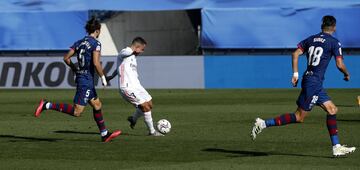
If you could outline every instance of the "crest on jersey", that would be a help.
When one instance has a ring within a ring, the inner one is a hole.
[[[101,47],[102,46],[98,45],[97,44],[96,51],[101,51]]]

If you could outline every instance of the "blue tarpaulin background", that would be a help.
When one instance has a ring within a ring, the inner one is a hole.
[[[87,19],[89,10],[141,11],[178,10],[201,9],[202,17],[202,26],[201,43],[202,47],[219,49],[228,48],[294,48],[299,41],[309,35],[320,31],[321,16],[328,14],[335,15],[338,19],[338,30],[335,36],[342,42],[344,47],[360,48],[360,34],[357,33],[360,27],[360,2],[356,0],[344,0],[340,1],[332,0],[304,0],[300,1],[284,0],[163,0],[60,0],[5,0],[0,2],[0,50],[59,50],[66,49],[75,40],[80,38],[85,34],[83,26]]]
[[[10,12],[0,13],[0,50],[50,50],[69,49],[75,39],[79,39],[85,35],[85,30],[83,29],[85,22],[88,18],[88,11],[74,11],[72,12]]]
[[[258,48],[296,48],[297,43],[309,36],[317,33],[321,31],[320,27],[322,16],[327,15],[334,15],[337,19],[337,30],[334,35],[342,43],[343,47],[350,48],[360,47],[360,35],[357,30],[360,30],[360,21],[356,19],[360,17],[360,8],[319,8],[289,9],[273,8],[259,9],[255,8],[237,9],[202,9],[202,16],[203,27],[202,34],[202,48]]]
[[[358,0],[303,0],[300,1],[288,0],[215,0],[4,0],[0,2],[0,11],[4,12],[7,11],[11,12],[18,11],[72,11],[95,10],[104,10],[127,11],[148,11],[171,10],[197,9],[214,8],[257,8],[261,11],[261,8],[292,8],[296,9],[307,8],[316,8],[327,7],[334,8],[358,6],[360,3]]]
[[[292,88],[291,81],[292,74],[291,55],[245,55],[247,56],[239,55],[210,55],[208,56],[204,56],[204,72],[205,88]],[[335,59],[331,59],[325,75],[324,88],[360,88],[360,67],[358,66],[360,62],[360,55],[353,55],[349,56],[347,55],[344,57],[347,68],[351,75],[351,80],[347,82],[343,80],[343,74],[336,68]],[[299,59],[299,68],[300,80],[303,73],[306,69],[306,56],[302,55]],[[301,87],[300,82],[297,87]]]

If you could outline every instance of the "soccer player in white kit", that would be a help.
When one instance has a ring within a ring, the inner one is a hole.
[[[137,121],[140,117],[144,116],[144,121],[149,131],[149,135],[156,136],[163,136],[160,132],[156,131],[153,125],[152,115],[151,111],[153,106],[152,102],[152,98],[150,95],[141,84],[138,78],[137,65],[136,56],[144,52],[145,47],[147,43],[142,37],[137,37],[133,39],[130,47],[127,47],[121,50],[117,58],[117,70],[110,76],[105,78],[109,81],[117,75],[119,75],[119,91],[122,97],[127,101],[134,105],[136,109],[132,116],[128,116],[128,120],[132,129],[135,127]]]

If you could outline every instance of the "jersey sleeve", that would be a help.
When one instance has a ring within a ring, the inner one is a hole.
[[[306,38],[305,40],[303,40],[297,44],[297,48],[301,50],[303,52],[305,52],[307,48],[307,42],[306,44],[307,40]]]
[[[70,46],[70,50],[74,50],[75,52],[77,44],[76,41],[74,44]]]
[[[334,57],[335,56],[337,58],[343,58],[341,44],[339,41],[335,41],[337,42],[334,42],[332,52]]]
[[[96,42],[94,47],[93,51],[101,52],[101,43],[100,42]]]
[[[130,48],[125,48],[120,51],[120,56],[124,57],[124,58],[128,57],[133,54],[133,50]]]

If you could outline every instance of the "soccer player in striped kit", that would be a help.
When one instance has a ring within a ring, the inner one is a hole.
[[[302,123],[309,112],[312,110],[313,106],[318,105],[324,109],[327,113],[326,122],[332,145],[333,156],[342,156],[355,151],[356,147],[346,147],[345,145],[341,145],[339,139],[336,118],[336,114],[338,110],[334,103],[333,103],[323,87],[324,75],[331,58],[334,56],[336,60],[336,66],[344,75],[344,81],[350,81],[350,76],[343,62],[343,57],[340,42],[331,35],[336,31],[336,19],[332,16],[324,16],[322,19],[322,32],[311,36],[300,42],[297,49],[292,55],[292,61],[293,73],[292,82],[295,88],[298,82],[298,57],[304,53],[307,53],[307,68],[303,75],[302,83],[301,85],[302,89],[297,101],[298,109],[293,113],[289,113],[270,119],[264,120],[257,118],[251,133],[252,139],[255,140],[258,134],[262,132],[263,129],[275,126],[280,126],[293,123]]]
[[[93,108],[93,113],[94,119],[99,129],[101,137],[103,142],[108,142],[119,135],[120,135],[121,131],[117,130],[112,133],[109,132],[106,127],[103,118],[101,108],[102,104],[96,93],[94,82],[94,76],[95,70],[101,78],[104,88],[107,84],[100,61],[101,43],[97,39],[100,34],[100,30],[101,26],[99,22],[94,17],[88,21],[85,27],[88,35],[83,38],[77,41],[71,46],[69,51],[64,57],[64,61],[72,70],[76,75],[76,81],[77,87],[73,102],[74,102],[74,105],[61,103],[56,103],[48,101],[41,99],[39,104],[35,112],[35,117],[39,117],[42,111],[47,110],[52,110],[64,113],[75,117],[79,117],[84,110],[86,105],[89,103]],[[75,55],[77,56],[78,64],[77,66],[69,59]]]

